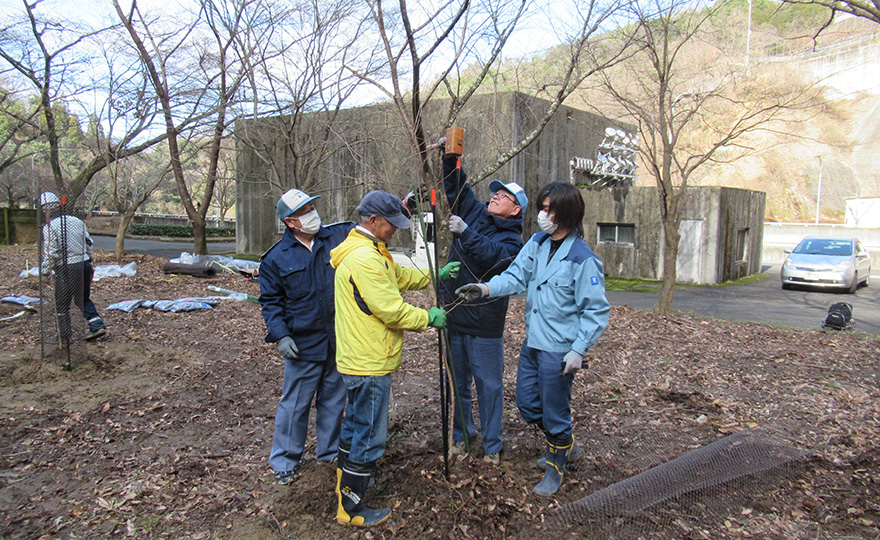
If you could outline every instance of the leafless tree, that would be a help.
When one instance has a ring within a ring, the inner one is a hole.
[[[243,119],[236,129],[236,144],[250,148],[256,158],[262,161],[267,175],[259,181],[268,181],[271,188],[279,193],[292,187],[311,192],[315,186],[317,170],[338,150],[357,146],[357,142],[339,135],[337,122],[343,107],[362,82],[343,67],[356,59],[369,58],[369,47],[364,44],[363,25],[353,16],[357,3],[344,0],[310,0],[287,12],[276,35],[275,61],[255,63],[249,89],[254,107],[253,114]],[[367,61],[362,63],[370,74],[374,71]],[[247,183],[250,179],[238,177],[237,182]],[[261,119],[251,125],[250,116]],[[285,148],[285,152],[274,151],[278,146]],[[262,117],[270,117],[268,123]]]
[[[785,3],[821,6],[830,9],[829,17],[823,28],[829,26],[837,13],[846,13],[873,21],[880,24],[880,3],[876,0],[781,0]]]
[[[110,28],[90,28],[67,19],[55,18],[41,10],[41,2],[23,1],[23,16],[17,23],[5,28],[0,43],[0,57],[8,67],[3,70],[9,75],[14,74],[29,84],[38,97],[40,119],[39,137],[48,143],[48,162],[51,168],[53,188],[59,193],[67,196],[71,205],[75,203],[95,174],[116,160],[138,153],[164,139],[165,135],[147,136],[154,114],[150,102],[136,92],[139,71],[137,65],[117,66],[102,66],[93,53],[98,39],[109,35]],[[70,170],[65,170],[62,147],[66,134],[58,122],[57,107],[69,107],[90,90],[89,101],[100,101],[106,108],[106,114],[100,121],[110,119],[112,126],[89,156]],[[101,72],[101,91],[95,91],[94,80],[87,80],[84,72]]]
[[[205,233],[206,217],[211,205],[222,145],[237,114],[243,98],[243,86],[248,82],[255,61],[266,61],[266,53],[275,28],[275,11],[272,4],[263,0],[201,0],[198,13],[164,14],[164,19],[143,13],[134,1],[125,9],[115,0],[115,10],[148,73],[152,94],[156,96],[163,114],[173,176],[184,208],[193,226],[195,253],[204,254],[207,250]],[[187,178],[182,162],[181,136],[190,129],[204,130],[202,135],[208,142],[208,159],[204,188],[198,201],[192,194],[192,179]]]
[[[444,125],[431,131],[436,138],[457,121],[464,106],[474,94],[491,90],[482,89],[518,26],[527,16],[545,14],[558,31],[566,31],[560,38],[563,59],[557,72],[546,74],[545,90],[549,89],[549,107],[538,114],[539,120],[534,129],[501,151],[493,163],[472,176],[474,184],[491,175],[535,140],[561,105],[585,79],[620,61],[629,49],[623,42],[601,39],[610,20],[627,3],[592,0],[572,3],[564,14],[558,12],[563,3],[541,8],[527,0],[508,3],[469,1],[410,5],[403,0],[389,4],[376,0],[366,0],[367,18],[386,69],[381,75],[371,76],[364,74],[353,64],[348,67],[381,91],[392,103],[407,136],[416,171],[423,185],[428,186],[437,175],[431,170],[429,131],[424,124],[429,103],[438,98],[450,98]],[[461,76],[467,67],[469,71],[467,78]]]
[[[682,0],[645,0],[633,5],[633,24],[625,29],[626,38],[636,44],[639,52],[613,72],[604,73],[605,87],[623,116],[637,123],[642,142],[640,148],[641,159],[658,186],[659,205],[663,227],[662,289],[655,310],[666,313],[672,308],[680,235],[680,211],[687,196],[688,181],[695,172],[708,163],[720,160],[728,161],[755,150],[750,145],[749,135],[783,129],[785,123],[797,121],[799,111],[807,111],[816,104],[817,92],[786,78],[782,74],[736,64],[737,55],[728,55],[714,44],[722,41],[705,38],[710,31],[713,8],[703,8]]]

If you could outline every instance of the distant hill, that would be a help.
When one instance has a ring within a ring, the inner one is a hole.
[[[766,217],[769,221],[813,222],[815,218],[820,167],[822,172],[821,222],[843,223],[846,197],[880,197],[880,24],[854,17],[843,17],[815,36],[828,17],[827,10],[813,6],[793,6],[767,0],[754,0],[752,24],[748,24],[746,0],[727,1],[712,21],[719,40],[725,40],[724,48],[747,58],[746,28],[751,26],[748,60],[753,66],[824,88],[824,106],[812,112],[811,118],[793,127],[791,133],[754,135],[751,141],[759,152],[731,163],[706,166],[692,181],[692,185],[719,185],[764,191],[768,194]],[[554,50],[543,55],[503,65],[496,76],[494,89],[516,89],[541,95],[541,74],[553,70]],[[568,105],[610,115],[597,104],[602,102],[601,89],[592,87],[579,90],[566,101]],[[641,166],[637,180],[638,185],[653,185],[654,181]],[[529,74],[533,74],[534,88],[529,89],[524,82]]]
[[[770,49],[778,53],[753,58],[757,63],[781,65],[797,72],[800,76],[826,88],[827,105],[802,127],[801,138],[785,140],[759,154],[728,165],[712,167],[702,172],[700,183],[753,189],[768,192],[767,219],[772,221],[811,222],[815,221],[820,165],[822,185],[820,222],[843,223],[846,197],[880,197],[880,25],[851,16],[831,26],[816,40],[806,38],[784,41],[782,46]]]

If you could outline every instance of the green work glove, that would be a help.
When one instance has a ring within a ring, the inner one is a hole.
[[[428,310],[428,314],[429,318],[428,325],[435,328],[442,328],[446,326],[446,312],[441,308],[437,307],[433,307]]]
[[[451,262],[439,270],[439,280],[444,281],[455,278],[458,276],[461,264],[461,262]]]

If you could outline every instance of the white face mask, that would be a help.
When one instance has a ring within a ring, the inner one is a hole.
[[[317,210],[313,210],[298,218],[301,225],[300,231],[306,234],[314,234],[318,232],[322,222]]]
[[[553,222],[550,214],[543,210],[541,210],[537,217],[537,222],[541,230],[551,235],[555,232],[558,226]]]

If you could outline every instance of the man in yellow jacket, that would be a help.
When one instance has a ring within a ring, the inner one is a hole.
[[[337,342],[336,363],[347,389],[347,407],[341,435],[337,467],[337,519],[340,524],[367,527],[384,522],[390,517],[391,509],[370,509],[362,501],[376,462],[384,453],[387,435],[391,374],[400,368],[404,330],[423,331],[429,326],[439,328],[445,327],[445,311],[437,307],[425,310],[404,302],[400,292],[422,289],[430,285],[430,277],[419,269],[399,266],[386,248],[396,230],[409,228],[413,223],[404,215],[401,201],[385,191],[372,191],[364,196],[357,208],[358,224],[341,244],[332,250],[330,263],[335,269],[335,327]],[[439,279],[444,280],[457,276],[459,263],[452,263],[439,271]]]

